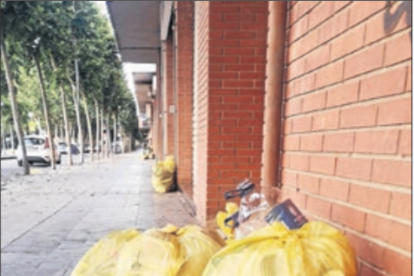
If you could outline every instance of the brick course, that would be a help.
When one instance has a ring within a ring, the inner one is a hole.
[[[289,1],[288,10],[285,82],[280,183],[283,187],[284,197],[294,200],[310,219],[326,221],[347,235],[357,252],[361,276],[377,275],[386,276],[408,275],[411,267],[411,238],[408,232],[411,226],[411,56],[411,25],[406,19],[407,2],[395,1]],[[198,219],[204,224],[224,208],[223,193],[247,176],[259,184],[263,138],[264,86],[266,63],[267,1],[177,1],[175,5],[177,18],[176,81],[178,128],[178,176],[181,183],[193,183],[194,192],[193,199],[196,206]],[[169,116],[168,138],[169,150],[174,149],[171,120]],[[163,135],[163,122],[158,120],[157,136]],[[191,5],[194,5],[194,33],[191,26]],[[400,17],[389,17],[398,10],[402,10]],[[163,108],[160,104],[153,107],[162,114]],[[167,87],[165,93],[169,102],[170,93]]]
[[[283,169],[281,175],[284,197],[291,197],[311,219],[323,220],[345,232],[356,250],[360,264],[360,275],[406,275],[410,272],[411,248],[411,134],[411,26],[406,20],[406,2],[396,1],[389,4],[385,1],[365,2],[319,1],[298,1],[289,5],[287,39],[288,37],[284,110]],[[383,18],[399,9],[402,15],[391,22]]]
[[[192,188],[192,121],[193,107],[193,34],[194,12],[194,1],[175,1],[174,3],[176,18],[176,47],[174,50],[175,59],[174,69],[176,73],[175,93],[177,100],[177,124],[176,128],[177,134],[176,152],[177,166],[177,178],[178,184],[191,199],[193,193]]]
[[[195,200],[198,216],[201,221],[209,220],[215,217],[216,212],[224,208],[223,193],[229,189],[234,189],[236,184],[245,178],[250,178],[258,184],[260,180],[264,94],[264,85],[266,56],[267,22],[267,2],[241,1],[219,2],[195,2],[196,18],[196,42],[195,46],[196,56],[195,66],[197,73],[194,89],[195,97],[197,101],[195,120],[195,155],[197,167],[194,171],[195,187]],[[208,28],[207,34],[204,28]]]

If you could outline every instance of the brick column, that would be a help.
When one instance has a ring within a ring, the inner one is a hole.
[[[199,220],[204,223],[213,218],[219,210],[224,208],[223,194],[226,190],[234,189],[236,184],[245,178],[249,178],[259,185],[260,181],[261,160],[263,135],[264,83],[265,78],[268,5],[267,1],[213,1],[211,2],[196,2],[196,64],[197,79],[195,83],[195,95],[197,103],[195,122],[198,143],[195,147],[197,162],[195,170],[195,193],[194,197]]]
[[[157,160],[163,160],[164,154],[164,116],[163,112],[164,108],[164,96],[165,92],[164,81],[164,73],[165,75],[163,63],[165,56],[164,49],[164,45],[162,45],[162,51],[160,57],[160,64],[157,74],[158,72],[158,78],[157,105],[157,122],[158,120],[157,127],[158,136],[157,143],[158,147]]]
[[[166,132],[167,130],[167,146],[165,155],[174,155],[174,144],[175,139],[174,134],[175,128],[174,117],[174,113],[171,114],[170,107],[174,105],[174,92],[173,69],[173,45],[172,36],[169,36],[166,42],[166,59],[165,68],[166,76],[165,74],[166,91],[165,89],[166,104],[164,112],[167,127]]]
[[[152,135],[152,140],[151,147],[153,148],[154,152],[158,158],[158,140],[159,136],[158,131],[158,102],[156,99],[153,104],[153,113],[151,129]]]
[[[193,77],[193,17],[194,1],[175,1],[176,27],[175,35],[176,43],[176,48],[174,49],[175,61],[174,67],[176,79],[175,86],[175,91],[177,98],[177,119],[178,124],[177,129],[178,133],[177,154],[177,177],[178,183],[183,190],[188,196],[192,197],[192,119],[193,97],[192,93]]]

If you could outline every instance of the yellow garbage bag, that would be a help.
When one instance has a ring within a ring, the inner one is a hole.
[[[217,213],[216,218],[216,222],[219,228],[221,229],[228,239],[233,239],[234,237],[234,228],[225,225],[225,219],[230,216],[234,214],[238,211],[238,206],[237,204],[232,202],[228,202],[225,207],[226,211],[227,212],[220,211]]]
[[[116,276],[200,276],[211,257],[223,246],[208,236],[208,234],[196,226],[187,226],[180,229],[172,225],[169,225],[162,229],[151,229],[146,231],[141,235],[131,241],[121,250],[118,263]]]
[[[164,161],[156,162],[158,163],[154,165],[153,169],[152,180],[152,184],[156,192],[163,193],[165,193],[169,191],[173,188],[174,182],[175,163],[174,158],[173,156],[167,156]]]
[[[262,228],[252,233],[248,236],[240,240],[233,241],[226,247],[220,251],[211,259],[204,272],[203,276],[275,276],[356,276],[357,272],[355,254],[347,239],[343,234],[326,224],[319,222],[309,222],[299,229],[295,230],[288,230],[281,222],[277,222]]]
[[[109,234],[94,245],[82,258],[78,263],[71,275],[72,276],[115,276],[118,258],[118,254],[122,247],[135,237],[139,236],[140,233],[134,229],[128,229],[121,231],[116,231]]]

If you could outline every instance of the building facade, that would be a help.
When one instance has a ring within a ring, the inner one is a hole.
[[[310,219],[326,222],[345,233],[355,248],[359,259],[361,275],[382,275],[405,276],[411,273],[411,153],[411,90],[411,57],[412,37],[410,1],[138,1],[158,5],[156,18],[158,25],[152,30],[144,24],[135,30],[136,37],[152,34],[158,38],[152,49],[153,60],[157,65],[157,92],[153,101],[152,138],[157,157],[160,161],[167,155],[174,155],[177,161],[177,183],[192,201],[199,221],[206,224],[226,205],[222,194],[248,177],[259,186],[280,186],[283,198],[291,198]],[[123,27],[135,22],[118,19],[124,1],[112,1],[108,5],[119,41],[123,39]],[[131,54],[128,48],[120,45],[121,53]],[[135,50],[150,51],[147,46]]]

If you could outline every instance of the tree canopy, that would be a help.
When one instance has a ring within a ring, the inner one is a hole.
[[[40,96],[39,81],[34,60],[38,60],[44,81],[44,88],[47,98],[49,120],[52,128],[63,125],[61,90],[68,94],[67,109],[68,119],[73,125],[77,124],[75,117],[75,103],[72,97],[73,85],[76,81],[75,59],[79,60],[79,79],[80,87],[85,96],[89,112],[83,110],[80,123],[81,127],[86,130],[86,112],[95,120],[97,113],[92,112],[96,102],[105,113],[117,114],[125,131],[133,133],[137,130],[137,124],[135,116],[135,105],[131,94],[127,87],[122,69],[122,63],[117,53],[115,40],[110,30],[109,20],[101,14],[95,4],[89,1],[1,1],[1,37],[4,41],[9,59],[19,107],[21,124],[23,129],[27,128],[30,120],[28,113],[32,114],[40,120],[41,124],[45,124],[44,113]],[[2,113],[2,123],[10,120],[12,113],[10,109],[5,75],[2,64],[1,75],[1,100],[3,104]],[[97,128],[95,122],[92,127]]]

